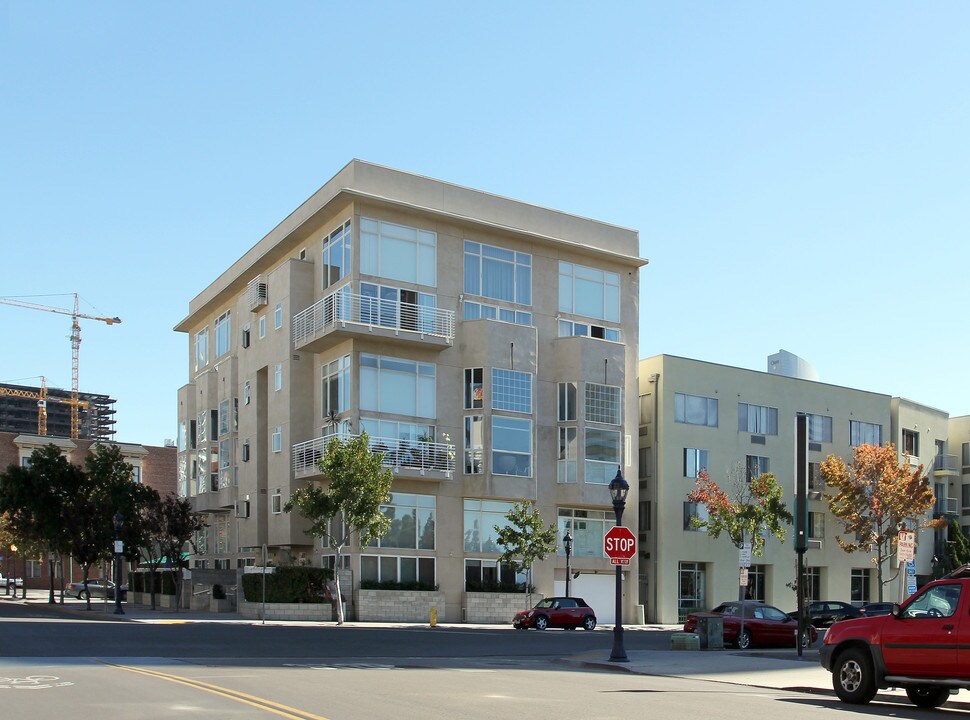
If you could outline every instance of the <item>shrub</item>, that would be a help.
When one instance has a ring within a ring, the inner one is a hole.
[[[440,587],[436,584],[425,583],[414,581],[408,582],[361,580],[360,587],[363,590],[388,590],[421,591],[437,591]]]
[[[226,594],[224,589],[221,584],[214,584],[212,587],[212,597],[217,600],[221,600],[226,598]]]
[[[329,603],[331,600],[325,584],[334,577],[330,569],[301,566],[278,566],[272,574],[266,574],[266,601],[276,603]],[[244,598],[249,602],[262,602],[263,575],[256,573],[248,573],[243,575],[242,589]]]
[[[466,592],[473,592],[496,593],[520,593],[535,592],[535,587],[528,588],[526,583],[502,583],[495,581],[478,581],[468,580],[466,583]]]

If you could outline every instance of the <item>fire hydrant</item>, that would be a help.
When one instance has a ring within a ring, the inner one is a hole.
[[[436,627],[437,623],[437,608],[430,608],[430,627]]]

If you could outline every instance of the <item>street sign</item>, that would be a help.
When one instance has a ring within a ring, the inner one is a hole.
[[[913,561],[915,553],[915,533],[908,531],[899,531],[897,539],[897,545],[899,561]]]
[[[748,576],[749,572],[747,567],[742,567],[739,571],[739,587],[746,587],[748,583]]]
[[[752,557],[752,544],[745,541],[739,551],[739,568],[750,568]]]
[[[636,538],[632,531],[623,526],[615,526],[604,535],[604,552],[610,559],[612,565],[630,565],[630,560],[636,553]]]

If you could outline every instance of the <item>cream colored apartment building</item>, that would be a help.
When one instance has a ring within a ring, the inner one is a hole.
[[[842,526],[827,510],[817,466],[831,453],[852,462],[852,447],[864,442],[894,443],[903,463],[924,467],[937,496],[934,514],[957,515],[957,502],[962,493],[961,469],[949,449],[950,421],[946,412],[899,398],[817,382],[797,357],[790,365],[793,377],[775,372],[760,372],[668,355],[660,355],[640,361],[640,519],[640,600],[650,621],[665,623],[681,623],[687,612],[739,597],[739,551],[724,534],[717,540],[690,526],[690,516],[705,510],[686,502],[699,470],[706,467],[712,479],[727,488],[736,478],[771,471],[786,490],[787,507],[794,509],[794,426],[797,413],[809,415],[809,548],[804,556],[811,599],[849,601],[858,604],[877,600],[876,575],[868,556],[844,553],[835,540]],[[763,556],[753,558],[747,583],[751,596],[787,611],[795,609],[796,597],[789,584],[794,582],[796,558],[791,529],[784,543],[769,536]],[[923,579],[931,573],[934,554],[939,553],[946,534],[923,529],[917,539],[916,577]],[[885,599],[895,600],[907,589],[899,581],[884,587]],[[963,438],[970,439],[970,424],[963,425]]]
[[[613,620],[614,571],[603,554],[603,533],[615,522],[607,486],[619,467],[632,483],[624,524],[635,527],[639,267],[637,232],[443,182],[354,160],[197,295],[176,330],[187,334],[188,383],[179,390],[178,490],[210,519],[195,566],[228,568],[261,563],[263,545],[271,562],[334,566],[331,552],[305,534],[307,522],[282,509],[297,486],[322,479],[316,465],[330,433],[366,434],[393,473],[390,533],[371,547],[352,546],[345,568],[356,590],[361,579],[436,584],[446,599],[445,621],[462,620],[466,588],[505,577],[493,528],[517,499],[533,499],[561,539],[568,528],[574,538],[571,593],[590,600],[603,623]],[[564,591],[566,564],[562,547],[533,571],[536,591],[548,595]],[[632,620],[638,597],[630,591],[623,607]],[[635,561],[625,572],[632,581],[638,573]]]

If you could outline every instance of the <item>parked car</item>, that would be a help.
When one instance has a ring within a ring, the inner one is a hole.
[[[531,609],[516,613],[512,623],[515,628],[520,629],[534,628],[538,630],[544,630],[549,627],[558,627],[570,629],[582,627],[586,630],[593,630],[596,626],[596,618],[594,610],[581,598],[573,597],[550,597],[542,600]]]
[[[861,609],[862,609],[866,617],[872,617],[890,614],[894,604],[893,602],[877,602],[864,605]]]
[[[901,606],[894,606],[888,615],[859,618],[838,623],[827,631],[819,653],[822,667],[831,672],[834,691],[843,702],[865,705],[872,700],[879,689],[893,687],[904,689],[911,702],[921,708],[933,708],[944,705],[953,690],[970,689],[970,664],[961,660],[963,651],[970,643],[970,566],[964,566],[942,579],[930,582]]]
[[[0,575],[0,588],[12,589],[23,587],[23,578],[9,578],[1,574]]]
[[[865,614],[861,608],[854,606],[849,603],[840,601],[811,601],[808,608],[808,617],[811,624],[818,628],[829,628],[833,623],[847,619],[861,617]],[[792,618],[797,620],[797,610],[789,613]]]
[[[797,633],[797,621],[779,609],[761,602],[747,601],[723,602],[708,613],[693,613],[688,615],[684,627],[684,632],[696,632],[698,618],[704,616],[720,616],[723,621],[723,639],[726,644],[732,644],[743,650],[756,645],[763,646],[794,646]],[[802,639],[802,647],[808,647],[818,639],[818,632],[814,626],[810,625],[804,631]],[[742,612],[744,622],[742,627]]]
[[[115,596],[115,585],[112,581],[99,578],[88,580],[87,588],[83,582],[73,582],[68,584],[65,588],[65,594],[69,596],[73,596],[79,599],[85,599],[88,597],[101,597],[113,600]],[[121,587],[121,598],[123,601],[127,600],[127,596],[128,586],[124,583]]]

